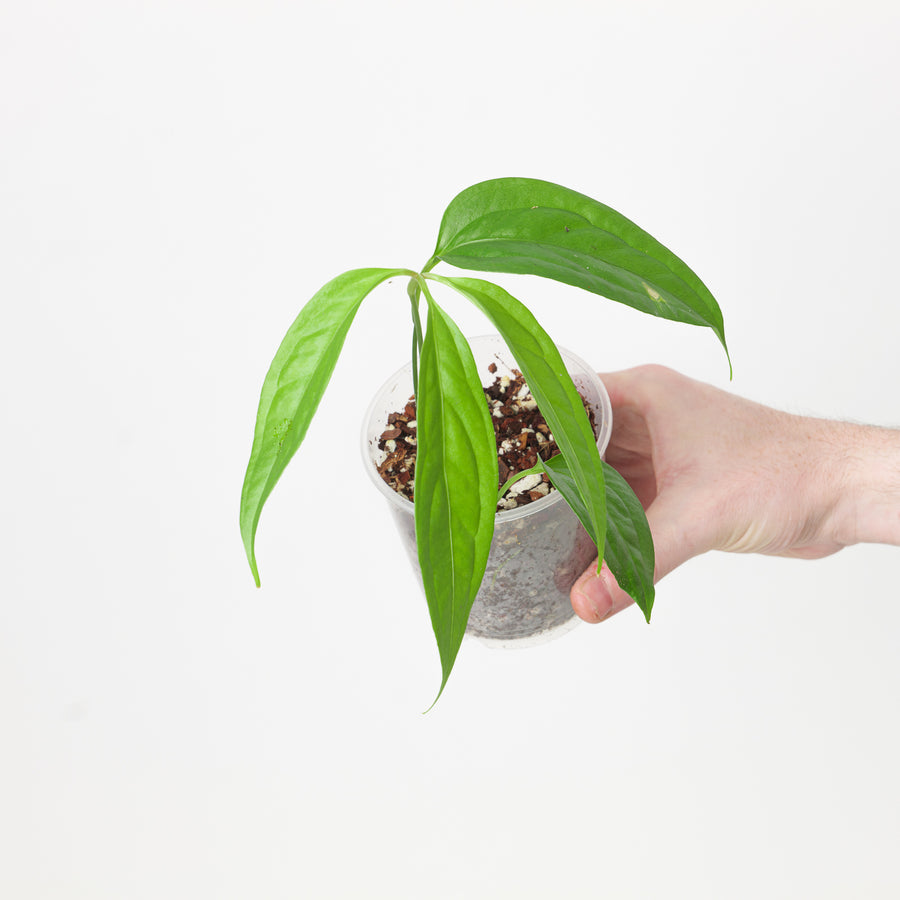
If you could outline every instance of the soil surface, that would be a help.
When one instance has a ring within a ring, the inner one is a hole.
[[[496,435],[499,471],[498,491],[511,477],[534,466],[539,455],[545,462],[558,452],[558,447],[520,371],[514,369],[511,376],[498,376],[484,391]],[[403,411],[389,414],[386,427],[377,444],[386,456],[377,471],[390,488],[414,501],[415,458],[416,454],[416,402],[411,396]],[[498,504],[497,512],[519,507],[540,499],[553,490],[546,475],[534,475],[524,477],[513,485]],[[593,409],[585,402],[592,429],[596,431]],[[492,362],[488,369],[493,374],[498,367]]]

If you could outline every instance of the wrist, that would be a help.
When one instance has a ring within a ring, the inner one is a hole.
[[[900,545],[900,430],[869,426],[843,425],[844,446],[838,461],[839,475],[836,480],[835,535],[838,542],[845,546],[858,543],[882,543]]]

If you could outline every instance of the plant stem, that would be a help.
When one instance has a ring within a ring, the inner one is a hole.
[[[500,489],[498,495],[498,502],[502,499],[506,492],[519,480],[529,475],[536,474],[543,474],[546,470],[543,464],[543,461],[539,459],[536,465],[528,469],[517,473],[507,480]]]
[[[420,287],[417,279],[413,277],[409,281],[408,292],[411,303],[413,326],[411,358],[412,362],[413,391],[414,395],[418,395],[418,359],[423,341],[423,336],[419,308]]]
[[[415,330],[413,330],[412,339],[411,357],[413,388],[413,396],[418,397],[418,353],[419,349]]]

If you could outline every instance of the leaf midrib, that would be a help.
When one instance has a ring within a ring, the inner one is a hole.
[[[442,435],[446,433],[446,424],[443,382],[443,369],[441,363],[441,352],[438,348],[438,342],[434,341],[433,345],[436,368],[438,375],[437,384],[438,390],[439,414]],[[446,502],[447,511],[446,520],[451,566],[451,598],[456,597],[456,589],[457,577],[455,560],[451,502]],[[450,497],[450,487],[447,477],[447,468],[444,464],[445,451],[442,445],[440,451],[440,471],[446,499]],[[451,599],[450,608],[450,622],[449,637],[452,642],[455,632],[455,623],[456,605]]]

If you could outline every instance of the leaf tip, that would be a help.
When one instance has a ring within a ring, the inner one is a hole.
[[[434,699],[428,708],[423,711],[422,715],[427,715],[434,708],[441,696],[449,678],[449,673],[447,673],[443,679],[438,692]]]
[[[261,583],[254,548],[252,543],[246,547],[247,558],[255,584],[257,588],[261,587]]]
[[[729,350],[724,335],[724,331],[717,331],[717,335],[725,352],[729,368],[729,381],[733,381],[733,365]]]

